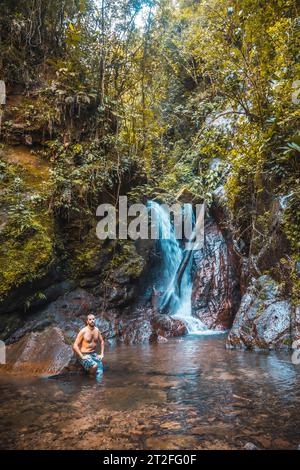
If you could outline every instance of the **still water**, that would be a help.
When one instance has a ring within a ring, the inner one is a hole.
[[[106,368],[102,381],[97,383],[91,378],[79,375],[47,379],[25,379],[1,378],[0,383],[0,449],[243,449],[249,442],[260,448],[281,449],[296,449],[300,443],[300,366],[292,365],[289,353],[254,353],[225,349],[225,335],[215,336],[193,336],[170,340],[166,343],[130,346],[122,345],[107,351],[105,359]]]

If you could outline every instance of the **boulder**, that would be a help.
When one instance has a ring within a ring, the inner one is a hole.
[[[282,298],[279,286],[271,277],[264,275],[257,279],[253,279],[247,291],[243,297],[239,311],[238,311],[228,338],[227,343],[227,347],[240,347],[248,349],[276,349],[291,348],[293,341],[300,338],[300,320],[299,309],[295,309],[289,300]]]
[[[183,321],[179,320],[180,319],[175,319],[168,315],[155,315],[152,320],[152,325],[154,332],[154,336],[155,340],[161,342],[161,337],[167,338],[174,337],[183,336],[187,334],[187,330],[186,326]]]
[[[8,346],[6,352],[6,364],[1,366],[1,372],[30,376],[51,376],[59,374],[71,367],[72,361],[74,364],[74,354],[71,345],[67,343],[61,328],[51,326],[40,332],[31,332],[22,337],[19,341]]]

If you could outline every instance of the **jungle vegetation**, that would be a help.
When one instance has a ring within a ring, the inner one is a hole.
[[[74,276],[87,269],[100,243],[95,237],[95,209],[103,201],[117,205],[119,194],[127,194],[130,201],[145,201],[148,197],[171,202],[186,196],[190,201],[205,200],[209,208],[213,204],[217,188],[222,188],[229,216],[228,225],[248,262],[248,273],[269,272],[282,283],[283,289],[297,301],[299,297],[300,247],[300,138],[299,129],[300,107],[300,59],[299,10],[295,0],[0,0],[0,78],[6,82],[8,101],[2,105],[0,179],[1,206],[9,215],[0,233],[1,279],[0,296],[2,300],[14,289],[26,281],[42,277],[52,264],[59,264]],[[34,174],[14,165],[5,158],[7,146],[22,144],[48,164],[49,172]],[[273,247],[280,232],[280,241],[268,263],[263,251]],[[118,248],[118,264],[122,253],[126,259],[129,248]]]

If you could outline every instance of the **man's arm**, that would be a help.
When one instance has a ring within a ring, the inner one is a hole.
[[[99,358],[102,359],[104,355],[104,349],[105,343],[100,331],[98,330],[100,344],[101,350]]]
[[[80,350],[80,346],[83,338],[84,331],[82,329],[78,334],[75,341],[73,345],[73,349],[74,351],[80,359],[83,359],[83,356]]]

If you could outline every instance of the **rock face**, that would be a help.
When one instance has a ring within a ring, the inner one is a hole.
[[[113,314],[111,317],[111,322],[108,324],[102,314],[101,303],[95,296],[83,289],[77,288],[71,292],[64,294],[41,310],[37,313],[32,313],[23,317],[22,326],[15,322],[18,326],[14,331],[10,331],[9,336],[2,336],[6,344],[13,343],[20,340],[24,336],[32,332],[42,331],[51,326],[58,326],[70,340],[74,339],[77,331],[83,324],[84,318],[87,314],[92,312],[98,317],[101,324],[101,328],[106,332],[109,338],[113,338]],[[10,317],[9,313],[7,316]]]
[[[117,332],[119,340],[128,344],[147,342],[160,342],[172,337],[184,336],[187,332],[186,326],[181,320],[175,319],[168,315],[161,315],[156,313],[150,308],[138,308],[131,316],[120,316],[117,325]]]
[[[278,284],[268,276],[262,276],[256,280],[254,280],[243,297],[240,308],[237,314],[227,342],[228,347],[240,347],[248,349],[269,349],[290,348],[294,340],[300,339],[300,310],[293,307],[289,301],[281,298]]]
[[[204,248],[194,253],[195,271],[195,277],[193,285],[192,300],[192,307],[193,315],[197,317],[206,325],[211,329],[222,330],[230,328],[239,305],[240,299],[239,276],[239,268],[233,248],[232,242],[226,241],[216,222],[210,217],[205,224],[205,239]]]

